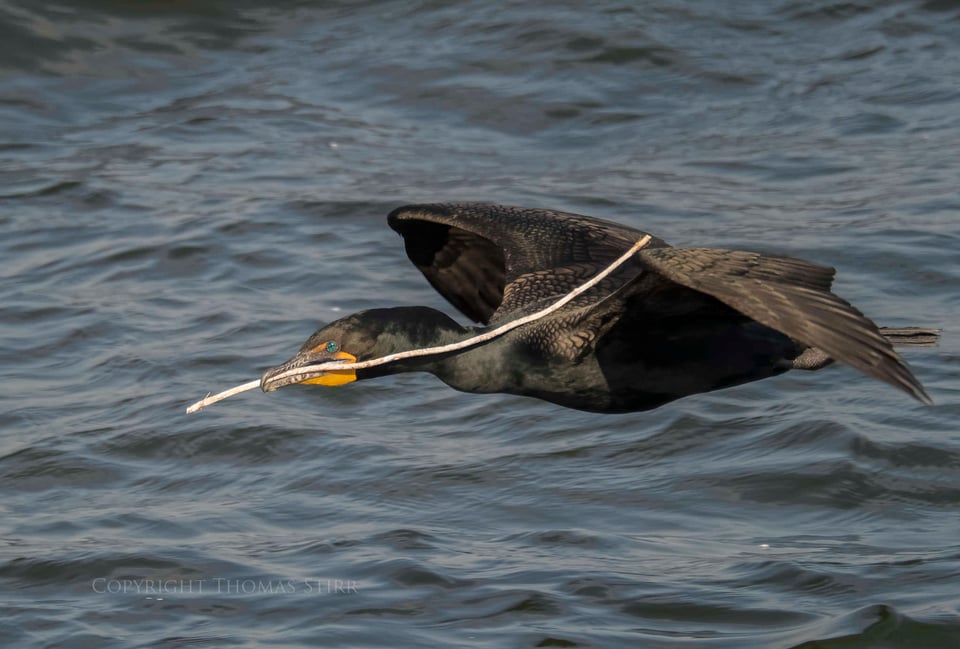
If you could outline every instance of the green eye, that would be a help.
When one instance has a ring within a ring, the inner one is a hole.
[[[331,340],[326,343],[325,348],[328,353],[333,353],[338,351],[339,347],[337,342]]]

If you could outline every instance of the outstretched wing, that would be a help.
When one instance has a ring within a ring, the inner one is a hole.
[[[668,280],[714,297],[735,310],[804,344],[821,349],[833,358],[905,391],[921,401],[930,402],[919,382],[871,320],[846,301],[829,291],[834,269],[801,260],[735,251],[689,248],[662,248],[639,251],[640,263]]]
[[[603,269],[646,233],[614,223],[586,216],[549,210],[474,203],[409,205],[394,210],[388,217],[388,224],[403,236],[407,255],[437,291],[459,310],[472,319],[485,324],[544,299],[565,294]],[[620,273],[596,290],[612,292],[632,275]],[[666,246],[661,240],[654,238],[648,246]],[[631,274],[639,271],[635,265]]]
[[[872,321],[830,291],[835,269],[797,259],[729,250],[673,248],[654,237],[631,264],[611,275],[574,305],[581,328],[600,327],[612,317],[641,305],[645,312],[689,313],[691,317],[710,309],[713,298],[748,317],[911,394],[919,400],[930,402],[922,387]],[[553,297],[560,297],[598,273],[647,233],[611,222],[580,215],[549,210],[469,203],[408,205],[391,212],[387,223],[404,238],[407,255],[445,299],[473,320],[487,324]],[[585,332],[585,340],[595,340],[600,329]]]

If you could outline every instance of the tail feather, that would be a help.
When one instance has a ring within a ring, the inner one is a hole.
[[[881,334],[895,346],[929,346],[938,345],[940,336],[940,329],[919,327],[901,327],[897,328],[887,327],[880,327],[879,330]]]
[[[880,327],[879,332],[894,346],[933,346],[939,343],[941,329],[918,327]],[[817,370],[833,363],[834,359],[822,350],[814,347],[808,347],[799,356],[792,361],[792,369],[811,370]],[[921,389],[922,401],[930,403],[929,399]]]

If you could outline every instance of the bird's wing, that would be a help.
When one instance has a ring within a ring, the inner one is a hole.
[[[639,251],[638,256],[643,266],[670,281],[714,297],[735,310],[804,344],[821,349],[833,358],[903,390],[920,400],[930,402],[922,386],[872,321],[850,304],[829,290],[835,269],[802,260],[745,252],[696,248],[659,248]],[[626,285],[618,292],[621,298],[632,293]]]
[[[564,295],[603,269],[645,234],[639,230],[591,217],[548,210],[473,203],[469,204],[428,204],[404,206],[393,211],[388,217],[388,224],[403,236],[408,257],[421,271],[433,287],[458,309],[473,320],[487,324],[545,298]],[[597,294],[614,290],[639,270],[636,265],[596,288]],[[661,240],[654,238],[648,246],[666,246]]]

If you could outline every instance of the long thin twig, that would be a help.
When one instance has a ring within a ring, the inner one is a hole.
[[[292,369],[271,378],[277,380],[293,377],[314,375],[318,372],[339,370],[344,371],[363,369],[382,365],[404,359],[449,353],[478,345],[501,336],[514,329],[542,318],[558,310],[580,295],[592,288],[622,265],[651,240],[651,235],[645,235],[628,250],[602,271],[549,306],[539,311],[506,323],[494,329],[460,341],[441,346],[408,350],[365,361],[351,363],[331,362]],[[193,413],[207,406],[234,395],[260,386],[260,380],[255,380],[205,398],[190,406],[186,412]]]
[[[258,379],[229,389],[215,395],[208,394],[205,398],[193,404],[186,409],[186,413],[190,414],[217,402],[239,393],[257,388],[260,384],[260,380]]]

